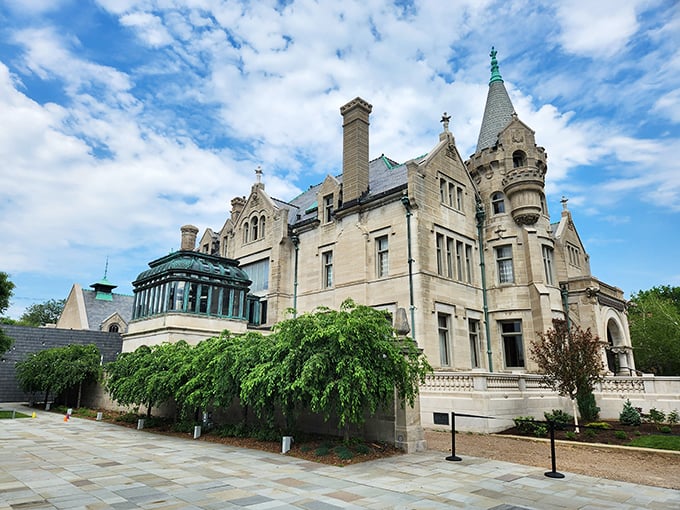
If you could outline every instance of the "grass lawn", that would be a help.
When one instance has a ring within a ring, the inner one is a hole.
[[[14,413],[10,410],[0,410],[0,419],[12,419],[12,413]],[[17,418],[30,418],[30,415],[29,415],[16,411],[14,417]]]
[[[680,436],[656,435],[639,436],[633,440],[627,445],[638,447],[680,451]]]

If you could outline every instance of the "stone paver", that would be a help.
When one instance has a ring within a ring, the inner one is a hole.
[[[284,510],[289,509],[326,510],[367,508],[376,509],[443,509],[458,508],[500,510],[545,509],[680,509],[680,492],[566,473],[564,480],[544,477],[545,469],[469,457],[460,462],[447,462],[441,452],[424,452],[342,467],[322,465],[286,456],[210,443],[157,435],[104,423],[73,418],[67,422],[57,415],[38,411],[36,419],[0,420],[0,510],[67,509],[228,509],[235,508]]]

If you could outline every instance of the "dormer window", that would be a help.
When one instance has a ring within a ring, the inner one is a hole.
[[[518,168],[526,166],[526,154],[522,151],[518,150],[513,153],[513,166],[514,168]]]
[[[503,192],[496,192],[491,195],[491,199],[492,209],[494,214],[501,214],[506,212],[505,205],[505,198]]]
[[[332,221],[333,209],[333,194],[324,196],[323,201],[323,205],[324,223],[328,223]]]

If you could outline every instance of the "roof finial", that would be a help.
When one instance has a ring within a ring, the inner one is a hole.
[[[562,196],[561,203],[564,211],[568,211],[567,206],[568,199],[564,196]]]
[[[446,114],[448,112],[444,112],[442,117],[440,121],[443,124],[444,132],[448,132],[449,130],[449,122],[451,118],[451,116]]]
[[[256,179],[256,183],[259,184],[261,183],[261,179],[263,172],[260,165],[257,165],[259,166],[255,169]]]
[[[108,265],[109,259],[108,254],[106,258],[105,269],[104,280],[108,279],[107,278],[108,268]]]
[[[499,69],[498,62],[496,58],[497,52],[492,45],[492,49],[490,53],[491,61],[491,77],[489,83],[490,84],[497,81],[503,82]]]

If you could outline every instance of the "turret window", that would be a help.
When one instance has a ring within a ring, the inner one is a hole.
[[[544,267],[546,280],[546,284],[550,285],[554,285],[554,252],[553,248],[549,246],[543,245],[542,247],[542,251]]]
[[[514,168],[518,168],[526,166],[526,156],[524,152],[518,150],[513,153],[513,166]]]
[[[505,203],[505,198],[503,192],[496,192],[491,195],[492,209],[494,214],[501,214],[506,212]]]
[[[332,221],[333,209],[333,195],[331,194],[323,197],[324,217],[324,223],[328,223]]]

